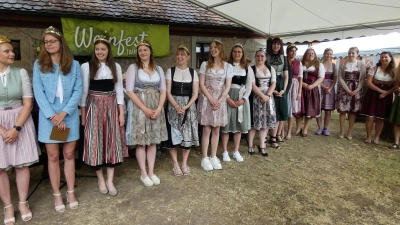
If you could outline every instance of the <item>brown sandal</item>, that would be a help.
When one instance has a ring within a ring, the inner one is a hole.
[[[177,176],[182,176],[183,174],[183,173],[180,167],[178,166],[179,167],[174,167],[173,170],[174,175]]]
[[[183,175],[190,175],[191,173],[190,167],[188,166],[184,167],[182,167]]]

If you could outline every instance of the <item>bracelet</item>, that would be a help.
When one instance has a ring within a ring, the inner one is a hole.
[[[271,97],[271,95],[267,93],[266,96]]]
[[[0,134],[2,137],[4,134],[7,130],[6,130],[1,133]]]

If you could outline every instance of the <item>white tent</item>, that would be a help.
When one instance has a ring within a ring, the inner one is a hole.
[[[318,57],[322,57],[323,53],[326,48],[331,48],[333,51],[333,57],[346,57],[348,54],[348,49],[351,47],[358,47],[361,56],[368,55],[376,55],[383,51],[389,51],[393,53],[400,53],[400,33],[391,33],[386,35],[373,35],[375,36],[357,38],[341,40],[326,42],[319,43],[312,46],[316,53]],[[297,57],[302,57],[306,50],[308,46],[306,45],[298,45]]]
[[[268,37],[278,35],[282,38],[285,43],[290,42],[318,41],[340,39],[352,37],[368,36],[378,34],[385,34],[397,31],[400,31],[400,0],[293,0],[187,0],[231,20],[241,25]]]

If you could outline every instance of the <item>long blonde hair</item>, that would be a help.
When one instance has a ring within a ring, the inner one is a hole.
[[[308,48],[305,52],[302,58],[302,61],[301,61],[304,66],[306,66],[306,68],[308,68],[312,66],[316,67],[314,68],[319,68],[319,65],[320,63],[317,57],[315,50],[312,48]],[[315,56],[315,57],[311,62],[307,62],[306,60],[308,51],[313,51]]]

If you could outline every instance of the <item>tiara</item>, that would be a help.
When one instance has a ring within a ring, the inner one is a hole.
[[[182,44],[178,46],[178,49],[183,49],[188,52],[189,52],[188,48],[184,45]]]
[[[55,28],[51,26],[49,27],[45,30],[45,34],[51,33],[56,34],[59,36],[61,36],[61,34],[58,29]]]
[[[222,44],[222,42],[220,40],[216,39],[215,38],[214,42],[218,42],[218,43]]]
[[[293,43],[287,46],[289,47],[286,48],[296,47],[297,48],[295,44]]]
[[[5,36],[4,35],[0,35],[0,43],[11,43],[11,41]]]
[[[260,48],[255,52],[262,51],[266,52],[266,49],[264,48]]]
[[[104,41],[110,43],[109,40],[106,39],[106,36],[100,35],[95,39],[95,43],[97,41]]]
[[[281,37],[277,35],[276,37],[275,35],[272,39],[272,40],[275,39],[281,39]]]
[[[239,43],[237,43],[232,47],[239,47],[243,49],[243,45]]]
[[[144,41],[140,41],[137,46],[138,47],[144,45],[148,47],[151,47],[150,43],[146,40],[142,40]]]

